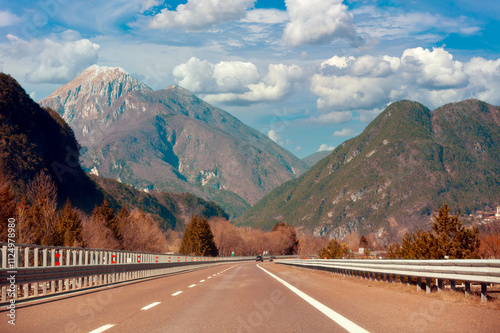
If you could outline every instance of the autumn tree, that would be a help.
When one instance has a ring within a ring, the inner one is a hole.
[[[33,244],[44,245],[55,245],[58,237],[57,230],[57,188],[50,175],[42,171],[29,183],[27,193],[31,205],[30,207],[28,220],[29,226],[34,232]]]
[[[214,241],[217,247],[220,256],[230,256],[234,252],[240,255],[241,253],[241,245],[243,241],[240,235],[239,231],[231,222],[224,218],[220,217],[214,217],[209,220],[210,227],[214,236]]]
[[[450,216],[448,206],[444,203],[438,212],[438,215],[434,215],[435,221],[430,232],[418,230],[411,234],[407,233],[404,237],[401,245],[397,244],[390,246],[388,250],[390,258],[415,259],[442,259],[446,258],[455,259],[470,259],[479,258],[479,233],[476,227],[468,229],[463,226],[459,219],[459,215]]]
[[[179,252],[181,254],[188,255],[211,256],[217,256],[218,252],[210,226],[207,220],[196,216],[193,216],[190,223],[186,227]]]
[[[124,249],[130,251],[155,252],[165,252],[167,245],[165,232],[161,229],[156,221],[148,214],[141,210],[135,209],[130,212],[127,209],[124,208],[118,213],[117,218],[119,228],[122,232],[123,246]]]
[[[0,241],[5,242],[7,241],[8,233],[7,234],[8,219],[15,218],[16,208],[16,202],[10,186],[1,173],[0,175]]]
[[[480,240],[480,248],[479,250],[482,258],[487,259],[500,259],[500,221],[490,222],[481,233]]]
[[[298,241],[296,233],[294,227],[283,222],[279,223],[276,223],[272,230],[273,235],[278,237],[280,247],[277,254],[284,255],[292,255],[297,253]]]

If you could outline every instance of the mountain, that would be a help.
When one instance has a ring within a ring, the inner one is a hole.
[[[303,162],[261,133],[245,125],[227,112],[211,106],[188,91],[175,85],[162,90],[153,91],[120,68],[92,66],[75,79],[57,90],[53,94],[41,101],[40,105],[54,109],[70,124],[83,148],[81,160],[84,167],[101,176],[115,179],[140,189],[162,191],[188,192],[216,202],[232,216],[239,215],[277,186],[301,174],[307,168]]]
[[[71,128],[57,113],[50,109],[43,109],[28,96],[24,90],[11,76],[0,73],[0,175],[9,182],[18,198],[25,194],[29,183],[41,170],[50,175],[57,188],[59,205],[70,199],[72,205],[89,213],[106,198],[114,209],[118,210],[124,206],[130,209],[137,208],[151,214],[164,229],[171,228],[183,229],[193,214],[209,218],[213,216],[228,217],[224,211],[213,202],[209,202],[190,194],[179,194],[159,192],[147,193],[113,180],[95,176],[90,176],[84,172],[79,163],[79,153],[80,147]]]
[[[301,176],[282,185],[271,192],[236,221],[241,224],[270,229],[277,221],[284,221],[295,226],[301,226],[312,229],[316,235],[328,235],[339,239],[354,231],[368,232],[392,229],[398,231],[418,227],[426,229],[434,213],[446,202],[454,211],[464,214],[497,206],[500,195],[500,108],[477,100],[468,100],[458,103],[449,104],[432,111],[417,102],[402,101],[391,104],[360,135],[345,142]]]
[[[313,166],[318,162],[327,156],[332,152],[330,151],[318,151],[318,152],[311,154],[303,158],[302,159],[302,160],[307,166],[309,168]]]

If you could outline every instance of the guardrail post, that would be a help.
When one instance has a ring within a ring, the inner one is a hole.
[[[436,279],[436,283],[438,292],[441,292],[443,288],[443,280],[441,279]]]
[[[450,289],[453,291],[457,290],[456,289],[456,281],[454,280],[450,280]]]
[[[51,249],[51,262],[50,266],[53,267],[55,266],[55,249]],[[53,279],[51,282],[50,280],[51,292],[51,293],[55,293],[55,282]]]
[[[422,282],[421,277],[418,277],[417,275],[417,292],[420,292],[422,288]]]
[[[29,247],[25,247],[24,250],[24,267],[27,268],[29,267],[30,259],[30,249]],[[23,283],[23,298],[28,298],[29,294],[29,283],[25,283],[24,285]]]
[[[47,251],[49,251],[45,248],[43,249],[42,250],[42,267],[47,267]],[[42,291],[43,295],[46,295],[47,293],[47,282],[45,281],[43,282],[42,283]]]
[[[83,251],[81,250],[79,250],[78,255],[78,266],[83,266]],[[78,278],[78,283],[77,288],[80,289],[82,288],[82,277]]]
[[[412,282],[412,276],[407,276],[407,286],[411,286]]]
[[[430,294],[431,292],[431,278],[426,278],[426,294]]]
[[[39,250],[38,248],[34,248],[34,267],[38,267],[39,265]],[[34,292],[34,296],[38,296],[39,289],[39,285],[38,282],[36,282],[33,284]]]
[[[471,293],[470,288],[470,282],[466,281],[465,282],[465,297],[469,297]]]
[[[483,303],[487,302],[487,284],[485,283],[481,283],[481,302]]]

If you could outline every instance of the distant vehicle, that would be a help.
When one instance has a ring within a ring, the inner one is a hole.
[[[270,258],[270,262],[273,262],[275,258],[276,257],[272,256]]]
[[[263,262],[263,256],[262,255],[258,255],[257,257],[256,255],[256,262],[260,261]]]

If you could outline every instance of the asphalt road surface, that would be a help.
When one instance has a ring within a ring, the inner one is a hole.
[[[131,283],[21,304],[16,309],[16,326],[9,325],[4,306],[0,311],[0,332],[52,333],[61,332],[108,333],[121,332],[337,332],[500,332],[500,311],[483,307],[428,298],[424,295],[413,295],[388,288],[374,287],[327,273],[289,267],[271,263],[252,263],[222,265],[185,273]]]

